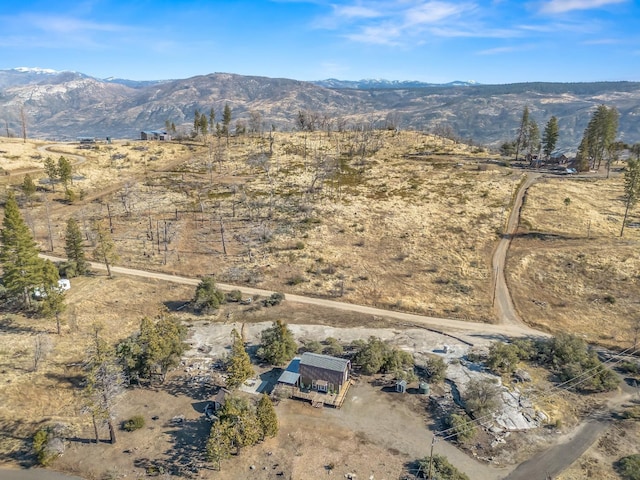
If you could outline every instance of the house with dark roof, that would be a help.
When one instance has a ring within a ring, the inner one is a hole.
[[[313,406],[329,405],[339,408],[345,399],[348,390],[351,384],[350,374],[351,364],[349,360],[307,352],[300,357],[294,358],[280,376],[277,382],[278,386],[285,389],[288,395],[294,398],[310,400]]]
[[[305,352],[300,359],[299,370],[301,388],[308,388],[320,392],[328,392],[335,393],[339,392],[349,379],[351,364],[349,360],[339,358],[326,355]]]

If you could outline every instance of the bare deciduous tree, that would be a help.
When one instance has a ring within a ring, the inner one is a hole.
[[[44,333],[39,333],[34,339],[34,371],[37,371],[42,361],[44,361],[51,352],[53,348],[53,344],[48,334]]]

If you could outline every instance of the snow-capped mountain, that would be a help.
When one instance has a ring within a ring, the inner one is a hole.
[[[437,132],[444,131],[466,141],[495,146],[513,139],[525,105],[541,130],[552,115],[557,117],[560,128],[560,147],[576,148],[588,122],[591,110],[603,103],[619,109],[619,138],[628,143],[640,143],[640,83],[629,82],[563,83],[528,83],[505,85],[479,85],[472,82],[452,82],[443,86],[410,81],[365,80],[358,82],[331,80],[316,83],[285,79],[218,73],[174,80],[140,82],[113,78],[99,79],[77,72],[22,67],[0,71],[0,120],[5,130],[14,135],[21,130],[21,111],[26,114],[28,135],[33,138],[74,139],[79,136],[137,138],[142,130],[162,128],[168,120],[188,134],[192,128],[195,109],[206,113],[213,107],[219,119],[226,103],[232,108],[233,122],[247,125],[253,113],[259,113],[264,125],[284,130],[297,128],[298,113],[303,112],[334,125],[340,123],[348,127],[363,122],[386,127],[390,118],[399,129],[418,129]]]

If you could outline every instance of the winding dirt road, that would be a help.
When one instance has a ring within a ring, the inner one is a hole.
[[[525,178],[516,192],[511,211],[507,223],[505,231],[494,252],[492,260],[492,269],[494,281],[494,292],[493,303],[498,323],[513,326],[526,326],[520,318],[515,308],[506,282],[505,269],[507,254],[513,237],[517,231],[524,198],[529,187],[542,176],[538,173],[527,173]]]
[[[388,310],[319,298],[290,294],[286,294],[285,299],[290,302],[313,305],[340,310],[399,320],[407,324],[470,334],[489,334],[501,337],[536,336],[546,336],[545,333],[532,329],[524,325],[497,325],[469,322],[460,320],[432,317]],[[112,273],[141,277],[194,286],[199,285],[200,279],[117,266],[110,266]],[[223,291],[240,290],[244,295],[265,297],[271,295],[273,291],[221,283],[215,283]],[[105,265],[95,262],[90,262],[91,268],[102,271],[106,270]],[[41,257],[56,262],[67,260],[63,258],[42,254]]]

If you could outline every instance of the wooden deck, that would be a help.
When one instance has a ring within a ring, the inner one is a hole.
[[[336,408],[340,408],[344,402],[349,389],[352,383],[350,378],[343,386],[338,394],[322,393],[310,390],[308,391],[303,391],[298,388],[292,388],[291,393],[292,398],[307,400],[315,407],[321,407],[325,405],[332,406]]]

